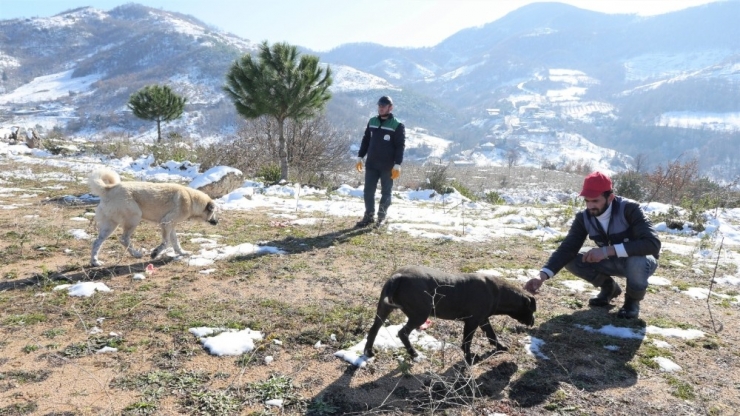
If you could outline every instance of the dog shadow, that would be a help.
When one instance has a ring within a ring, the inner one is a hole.
[[[540,355],[536,354],[536,367],[525,372],[509,387],[509,398],[525,408],[535,406],[547,401],[551,394],[557,391],[561,383],[569,384],[580,390],[591,392],[633,386],[637,381],[637,373],[629,363],[634,357],[645,337],[621,338],[590,331],[586,327],[597,330],[607,325],[639,331],[645,329],[645,322],[641,320],[618,320],[614,314],[606,314],[604,308],[593,308],[555,317],[528,332],[531,336],[543,342],[539,347]]]
[[[63,271],[50,273],[37,273],[28,278],[0,282],[0,291],[22,289],[31,286],[42,286],[51,282],[75,283],[83,281],[93,281],[112,278],[124,275],[129,275],[137,273],[145,273],[147,266],[150,264],[156,267],[161,267],[177,259],[166,255],[160,258],[132,264],[119,264],[106,267],[75,267],[64,269]]]
[[[377,378],[353,386],[353,377],[367,378],[374,370],[348,365],[340,377],[310,399],[308,406],[308,414],[312,414],[312,409],[322,409],[317,414],[359,414],[407,411],[433,413],[447,409],[473,405],[476,400],[483,396],[499,399],[503,398],[503,392],[518,369],[517,365],[510,361],[502,361],[490,366],[486,372],[474,378],[470,376],[470,368],[462,361],[450,366],[442,373],[430,371],[415,375],[405,375],[399,367]]]

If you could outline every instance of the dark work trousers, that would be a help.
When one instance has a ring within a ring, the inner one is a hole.
[[[564,267],[570,272],[576,276],[588,281],[597,287],[601,287],[608,278],[612,276],[626,277],[627,285],[627,294],[638,300],[642,299],[648,286],[648,279],[655,271],[658,265],[657,260],[651,255],[646,256],[614,257],[603,260],[597,263],[589,263],[583,262],[583,254],[581,253]]]
[[[379,216],[384,218],[391,203],[391,192],[393,185],[393,181],[391,178],[391,170],[379,170],[366,167],[365,172],[364,197],[365,207],[365,216],[374,216],[375,212],[375,195],[379,179],[381,186],[381,196],[378,213]]]

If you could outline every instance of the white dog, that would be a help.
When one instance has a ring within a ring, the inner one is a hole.
[[[160,224],[163,242],[151,252],[151,258],[155,258],[171,244],[178,255],[189,255],[180,246],[176,235],[175,224],[190,219],[200,219],[214,225],[218,223],[216,205],[208,195],[198,190],[176,184],[140,182],[121,182],[120,176],[111,169],[101,168],[90,174],[87,181],[92,193],[100,197],[100,202],[95,212],[95,219],[100,233],[92,246],[91,265],[96,266],[102,265],[98,258],[98,254],[105,240],[121,225],[123,230],[120,242],[133,257],[141,258],[143,254],[132,247],[130,239],[134,231],[142,219]]]

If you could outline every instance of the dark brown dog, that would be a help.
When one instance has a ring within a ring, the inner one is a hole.
[[[408,336],[410,332],[422,325],[429,316],[443,319],[464,321],[462,349],[467,363],[472,365],[474,358],[470,351],[472,338],[476,328],[480,327],[486,334],[489,341],[498,350],[506,350],[507,346],[499,343],[488,318],[493,315],[508,315],[523,324],[530,326],[534,325],[535,298],[518,288],[501,279],[477,273],[452,274],[422,266],[411,266],[398,269],[385,284],[380,295],[375,320],[368,334],[364,354],[369,358],[373,356],[373,345],[378,332],[386,319],[393,310],[399,308],[409,318],[398,334],[406,349],[413,359],[418,355],[410,343]]]

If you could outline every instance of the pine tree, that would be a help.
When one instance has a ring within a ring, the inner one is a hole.
[[[179,118],[183,112],[186,98],[178,96],[167,86],[151,85],[143,88],[130,96],[128,106],[137,117],[143,119],[157,122],[157,143],[161,142],[161,121],[171,121]]]
[[[331,94],[328,90],[332,82],[331,69],[327,66],[325,72],[319,65],[319,58],[312,55],[299,55],[297,48],[286,43],[277,43],[270,47],[267,42],[263,42],[258,53],[258,59],[253,59],[251,55],[245,55],[234,63],[227,74],[227,81],[224,89],[232,99],[239,114],[248,119],[252,119],[266,116],[274,118],[278,124],[278,144],[281,172],[281,179],[288,179],[289,168],[288,155],[284,131],[284,124],[287,119],[298,121],[310,118],[320,112],[331,98]]]

